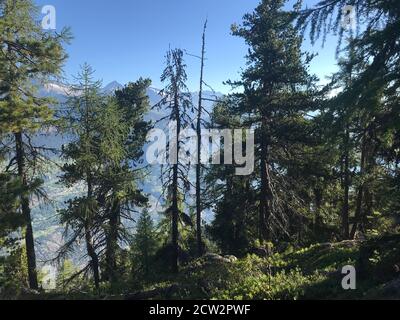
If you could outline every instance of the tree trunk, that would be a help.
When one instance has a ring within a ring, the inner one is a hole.
[[[118,229],[120,217],[120,207],[119,203],[112,206],[109,219],[109,231],[107,239],[106,258],[107,273],[108,280],[113,284],[116,280],[116,270],[117,266],[116,259],[116,252],[118,248]]]
[[[365,201],[365,207],[363,211],[362,212],[363,214],[360,220],[361,222],[360,226],[360,230],[364,233],[365,233],[367,228],[368,228],[368,216],[371,216],[373,213],[373,195],[371,192],[370,188],[367,184],[365,187],[364,195]]]
[[[268,239],[268,222],[270,215],[270,208],[269,203],[272,199],[271,200],[272,194],[270,188],[269,166],[268,161],[268,143],[266,133],[266,122],[263,118],[261,129],[261,157],[260,161],[261,185],[260,197],[259,220],[259,239],[261,244]]]
[[[89,217],[85,217],[85,221],[84,225],[85,229],[85,238],[88,256],[89,256],[91,260],[91,264],[94,278],[94,281],[96,289],[99,289],[100,278],[99,271],[99,259],[94,247],[93,242],[91,231],[91,224],[90,219]],[[91,175],[89,171],[87,174],[87,195],[88,201],[92,196],[92,192]]]
[[[355,237],[349,234],[350,230],[349,221],[349,201],[350,177],[349,165],[350,149],[350,141],[349,124],[347,123],[345,124],[344,149],[344,184],[343,188],[344,193],[343,196],[342,219],[342,236],[345,240]],[[350,65],[348,71],[348,78],[345,84],[350,88],[352,84],[353,66]],[[363,191],[360,189],[357,199],[357,206],[359,212],[360,208],[358,208],[362,201],[362,195]],[[353,57],[355,53],[354,52],[354,47],[352,44],[352,36],[348,43],[350,46],[350,56]],[[353,234],[353,229],[351,233]],[[360,204],[358,203],[360,200]]]
[[[360,222],[360,231],[365,232],[368,227],[368,216],[371,216],[373,213],[373,193],[371,187],[371,175],[373,172],[375,163],[374,159],[374,155],[376,151],[373,141],[373,133],[374,135],[373,129],[369,126],[368,133],[368,141],[365,145],[366,149],[364,158],[365,164],[365,171],[368,178],[364,185],[364,207],[361,213]]]
[[[31,212],[29,202],[29,197],[25,194],[21,194],[21,208],[23,216],[25,220],[25,242],[27,258],[28,274],[29,285],[31,289],[38,290],[38,285],[36,263],[35,249],[34,244],[34,239],[31,216]],[[28,186],[25,163],[25,153],[23,145],[22,132],[17,132],[19,133],[15,133],[16,151],[16,157],[18,169],[18,174],[21,180],[24,187],[27,188]]]
[[[350,234],[350,239],[354,239],[356,233],[359,227],[361,216],[362,218],[362,206],[364,190],[364,184],[363,180],[361,184],[359,187],[356,202],[356,207],[354,221]],[[365,141],[365,137],[363,137],[360,165],[360,173],[361,177],[363,177],[365,170],[365,148],[366,150]]]
[[[176,163],[173,167],[173,172],[172,195],[172,263],[171,267],[173,272],[178,272],[178,256],[179,252],[178,235],[178,219],[179,215],[178,200],[178,166]]]
[[[172,230],[172,262],[171,267],[173,272],[177,273],[178,271],[179,244],[178,241],[179,234],[178,225],[179,216],[178,195],[178,176],[179,154],[179,137],[181,124],[180,119],[179,104],[178,93],[176,88],[175,90],[174,99],[174,103],[176,122],[176,140],[175,142],[176,146],[175,150],[177,159],[176,164],[173,165],[172,195]]]
[[[87,249],[88,256],[90,257],[91,261],[92,270],[93,270],[94,281],[96,289],[98,289],[100,280],[99,273],[99,262],[98,257],[95,251],[92,240],[92,237],[89,224],[87,220],[85,223],[85,237]]]
[[[349,161],[349,132],[346,128],[345,137],[345,141],[344,146],[345,150],[344,159],[344,187],[343,185],[344,193],[343,197],[342,218],[342,233],[343,239],[349,239],[349,190],[350,184]]]
[[[201,125],[202,103],[203,79],[204,62],[205,48],[205,33],[207,24],[207,20],[204,25],[202,40],[201,66],[200,73],[200,85],[198,107],[196,135],[197,133],[197,153],[196,176],[196,227],[197,249],[197,253],[199,257],[203,254],[202,232],[201,227],[201,214],[202,210],[201,195]]]
[[[321,215],[321,209],[323,197],[322,190],[318,187],[314,189],[315,203],[315,215],[314,230],[314,234],[318,236],[320,233],[321,227],[323,223]]]

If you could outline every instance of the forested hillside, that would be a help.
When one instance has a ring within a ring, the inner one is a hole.
[[[152,79],[142,76],[121,86],[117,81],[105,86],[89,61],[83,61],[79,72],[66,78],[67,46],[74,46],[73,29],[65,28],[58,32],[42,29],[38,8],[33,0],[0,0],[0,299],[268,299],[399,299],[400,294],[400,7],[397,0],[322,0],[311,5],[302,1],[263,0],[238,23],[231,22],[231,36],[242,40],[248,49],[244,65],[237,65],[238,79],[226,79],[227,93],[216,92],[207,82],[207,39],[209,21],[204,21],[204,29],[193,35],[202,50],[196,55],[183,48],[170,48],[165,52],[164,70],[159,70],[161,87],[153,88]],[[338,69],[327,79],[320,79],[309,70],[315,56],[304,49],[306,40],[316,47],[333,40]],[[198,91],[189,90],[189,63],[199,67]]]

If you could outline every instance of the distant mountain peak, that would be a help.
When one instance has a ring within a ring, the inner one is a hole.
[[[123,88],[123,85],[116,81],[112,81],[103,88],[103,91],[107,93],[112,93],[117,90]]]
[[[46,92],[51,93],[64,95],[68,95],[71,94],[71,89],[68,85],[58,82],[49,82],[45,84],[44,84],[43,88]]]

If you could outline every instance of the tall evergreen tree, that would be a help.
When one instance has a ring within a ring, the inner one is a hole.
[[[159,93],[163,97],[155,107],[159,109],[163,108],[167,109],[169,113],[167,117],[170,122],[170,126],[174,133],[169,142],[167,153],[170,161],[168,166],[162,171],[163,190],[167,197],[167,203],[170,205],[166,211],[171,217],[171,268],[173,272],[178,272],[179,244],[179,230],[178,225],[180,219],[191,223],[189,217],[180,208],[180,200],[189,188],[187,175],[188,166],[183,163],[180,158],[180,154],[182,149],[182,143],[180,135],[182,129],[188,126],[189,122],[188,110],[191,108],[191,99],[186,84],[187,79],[186,66],[183,60],[183,51],[179,49],[176,49],[167,51],[166,58],[166,67],[161,76],[161,81],[167,83],[165,88]]]
[[[102,116],[105,134],[110,131],[109,128],[113,128],[110,136],[104,136],[104,147],[108,154],[108,158],[114,160],[105,165],[100,183],[101,185],[99,192],[101,201],[105,207],[105,215],[108,220],[106,236],[106,274],[111,282],[115,282],[118,274],[117,261],[117,254],[119,250],[119,243],[124,242],[128,244],[130,240],[130,236],[123,222],[133,220],[132,213],[137,212],[137,208],[145,206],[147,202],[147,197],[138,186],[143,177],[141,165],[146,135],[150,127],[150,123],[144,120],[144,116],[149,108],[149,99],[146,92],[150,84],[150,79],[140,79],[136,82],[130,83],[122,89],[116,91],[111,103]],[[116,128],[120,128],[119,139],[116,139],[115,132]]]
[[[197,247],[198,255],[201,256],[203,252],[202,230],[201,215],[202,211],[201,190],[201,141],[202,137],[201,132],[202,123],[203,101],[203,86],[204,82],[203,77],[204,68],[205,50],[205,36],[207,24],[207,20],[204,25],[202,40],[201,62],[200,73],[200,83],[199,96],[197,110],[197,122],[196,126],[197,146],[197,152],[196,175],[196,231]]]
[[[295,152],[297,143],[301,143],[300,138],[305,136],[306,121],[304,114],[313,109],[314,105],[312,98],[314,91],[313,83],[315,79],[308,74],[307,67],[311,57],[301,52],[301,38],[292,24],[293,14],[283,10],[284,0],[277,1],[263,0],[253,13],[244,15],[242,26],[233,25],[232,30],[234,35],[244,38],[250,48],[247,56],[248,66],[242,75],[242,80],[231,84],[243,87],[242,101],[236,112],[245,116],[244,126],[256,128],[257,161],[258,165],[259,203],[259,241],[272,240],[272,233],[277,228],[284,232],[286,221],[284,203],[281,197],[292,197],[284,185],[287,181],[282,173],[289,152]]]
[[[100,263],[98,254],[99,244],[95,242],[95,233],[100,229],[99,206],[96,196],[96,184],[101,168],[102,155],[101,150],[104,145],[100,139],[101,115],[104,99],[100,93],[101,83],[93,80],[93,69],[86,63],[77,78],[77,84],[72,87],[73,93],[67,103],[70,107],[66,117],[69,121],[73,140],[67,145],[63,147],[63,156],[67,162],[63,165],[63,174],[60,180],[67,186],[73,186],[82,181],[85,186],[85,195],[68,201],[68,207],[60,211],[62,223],[66,225],[66,236],[71,229],[73,233],[61,249],[60,255],[66,254],[74,244],[76,240],[83,238],[85,242],[90,263],[84,268],[92,270],[95,287],[99,288],[100,278]]]
[[[298,16],[298,23],[304,30],[310,25],[310,38],[314,42],[320,37],[326,38],[329,33],[339,33],[338,54],[342,48],[351,53],[351,59],[346,62],[346,68],[357,72],[351,78],[351,83],[347,82],[342,87],[343,91],[336,101],[343,104],[337,104],[339,108],[345,104],[349,110],[346,114],[352,128],[352,137],[360,155],[359,160],[356,180],[357,188],[354,207],[354,222],[350,232],[350,237],[354,237],[357,230],[366,231],[366,227],[377,203],[373,185],[376,180],[384,170],[378,164],[381,152],[395,148],[394,139],[398,130],[396,123],[399,121],[396,109],[398,105],[399,69],[399,27],[400,13],[398,3],[394,1],[368,1],[353,0],[349,1],[336,0],[332,1],[320,1],[310,8],[299,11]],[[347,18],[353,18],[357,29],[353,30],[343,20]],[[343,40],[348,31],[352,32],[352,39],[343,46]],[[345,81],[349,76],[342,73],[341,81]],[[352,17],[347,17],[354,10]]]
[[[118,258],[121,242],[130,243],[130,235],[124,222],[134,220],[132,214],[147,203],[147,198],[139,187],[142,172],[138,166],[141,160],[145,138],[149,125],[143,118],[149,104],[146,92],[150,82],[142,79],[128,85],[111,96],[103,96],[100,90],[100,83],[92,79],[93,72],[90,66],[84,65],[82,72],[78,79],[79,83],[74,87],[74,93],[67,103],[72,109],[67,117],[70,121],[74,140],[62,149],[67,162],[64,166],[62,180],[68,186],[75,185],[80,182],[84,182],[86,189],[86,195],[69,201],[67,209],[61,211],[62,221],[72,232],[67,243],[61,250],[61,256],[68,251],[78,239],[85,238],[87,253],[91,261],[87,268],[92,268],[95,286],[98,287],[101,280],[109,280],[112,284],[116,282],[119,274]],[[104,262],[104,269],[100,278],[100,268]]]
[[[14,138],[14,148],[9,151],[12,166],[10,167],[18,176],[24,190],[30,189],[39,181],[33,175],[32,167],[37,165],[37,160],[40,155],[40,149],[32,146],[29,138],[53,120],[49,99],[38,98],[37,91],[38,84],[53,76],[59,75],[66,56],[62,44],[70,38],[68,30],[64,30],[59,34],[46,33],[37,22],[38,11],[31,0],[2,0],[0,4],[0,14],[1,18],[0,31],[1,60],[0,90],[1,94],[0,103],[0,124],[1,130],[9,139]],[[35,249],[29,193],[24,192],[19,195],[20,199],[20,209],[24,218],[24,229],[30,289],[38,289]]]

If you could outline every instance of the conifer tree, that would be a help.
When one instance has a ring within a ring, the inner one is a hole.
[[[197,112],[196,134],[197,138],[196,181],[196,230],[197,252],[198,256],[201,256],[204,252],[202,236],[202,220],[201,216],[203,208],[201,196],[201,166],[202,168],[201,159],[201,150],[202,130],[203,121],[202,117],[203,111],[203,91],[204,79],[203,81],[204,73],[205,49],[205,42],[207,23],[207,19],[204,24],[202,38],[202,42],[200,74],[200,85],[198,101]]]
[[[14,141],[14,145],[9,168],[18,175],[23,190],[34,190],[39,182],[38,177],[33,176],[33,170],[37,165],[41,149],[33,146],[30,141],[31,137],[46,125],[50,124],[53,119],[49,100],[37,97],[37,86],[53,76],[59,75],[66,56],[62,46],[64,42],[70,39],[69,30],[64,30],[59,34],[45,32],[37,23],[37,10],[32,1],[28,0],[2,0],[0,4],[0,14],[1,18],[0,31],[0,44],[1,48],[0,67],[1,74],[0,79],[0,122],[1,132]],[[23,192],[19,195],[20,201],[20,209],[24,219],[25,246],[27,255],[29,286],[33,289],[38,289],[36,261],[29,192]]]
[[[156,252],[158,246],[156,230],[152,218],[147,209],[144,209],[141,214],[137,222],[135,235],[134,235],[132,244],[133,260],[133,265],[136,273],[138,271],[146,277],[149,276],[150,269],[153,263],[153,259]]]
[[[308,74],[307,65],[312,57],[301,52],[301,38],[292,24],[293,14],[283,10],[284,0],[277,1],[263,0],[253,13],[244,15],[242,26],[232,25],[233,35],[243,37],[250,48],[247,56],[248,66],[243,72],[241,81],[229,83],[235,86],[242,86],[244,91],[240,96],[242,100],[235,113],[245,116],[244,126],[256,128],[257,161],[258,165],[259,225],[259,242],[272,239],[272,232],[278,228],[283,232],[287,223],[286,211],[284,207],[288,200],[282,201],[283,197],[293,198],[285,184],[285,178],[280,172],[284,168],[287,161],[287,152],[294,152],[296,143],[302,143],[299,138],[305,136],[306,120],[304,115],[315,107],[312,99],[314,92],[314,78]]]
[[[66,254],[78,239],[85,238],[87,253],[91,261],[87,268],[92,268],[95,286],[98,287],[100,280],[108,280],[112,285],[116,282],[119,274],[118,257],[121,243],[130,243],[130,235],[127,230],[126,223],[134,219],[133,215],[139,207],[146,205],[148,199],[139,187],[141,176],[140,164],[145,138],[149,125],[143,118],[149,104],[146,90],[151,82],[141,79],[134,83],[129,84],[111,96],[103,96],[100,90],[101,83],[92,79],[93,71],[90,66],[84,65],[73,94],[67,103],[72,109],[67,117],[70,121],[74,140],[62,149],[67,162],[63,168],[62,181],[68,186],[83,182],[86,186],[86,195],[69,201],[67,209],[61,211],[62,221],[72,232],[67,243],[60,251],[61,255]],[[104,264],[104,269],[100,277],[100,268]]]
[[[98,252],[99,245],[95,240],[95,235],[101,227],[101,221],[99,217],[99,205],[96,196],[96,184],[101,168],[102,155],[101,150],[104,145],[100,139],[101,115],[104,99],[100,93],[101,83],[93,80],[93,70],[88,64],[84,64],[81,72],[77,78],[77,84],[72,87],[73,93],[67,103],[70,107],[66,117],[69,121],[73,140],[67,145],[63,147],[63,156],[67,162],[63,165],[63,174],[60,180],[67,186],[76,186],[80,181],[84,183],[85,191],[83,196],[68,201],[66,209],[61,210],[61,221],[66,227],[67,242],[60,250],[60,256],[66,255],[77,240],[84,239],[86,245],[86,249],[90,262],[83,270],[92,270],[95,287],[99,288],[100,278],[100,264]],[[68,235],[68,231],[72,231],[72,235]]]
[[[204,205],[211,209],[215,214],[212,224],[206,227],[206,230],[209,235],[218,245],[223,254],[231,254],[240,257],[245,255],[254,244],[258,229],[257,216],[257,206],[256,208],[257,195],[251,184],[254,179],[254,176],[235,176],[235,165],[212,165],[206,169],[205,180],[206,190],[203,195]],[[234,96],[228,96],[223,98],[214,105],[211,115],[211,126],[216,129],[230,129],[243,127],[242,117],[234,113],[241,99]],[[221,147],[221,154],[225,153],[223,147],[225,141],[223,141]]]
[[[316,42],[321,36],[324,40],[329,33],[339,33],[338,52],[342,49],[350,53],[350,59],[346,63],[346,68],[357,72],[351,77],[351,83],[346,83],[342,86],[343,91],[336,101],[339,107],[345,105],[349,110],[346,114],[351,126],[353,140],[359,154],[357,169],[357,174],[354,180],[357,186],[354,208],[354,222],[350,232],[350,238],[354,237],[357,230],[366,231],[366,226],[372,217],[377,196],[374,185],[380,175],[384,170],[377,165],[379,154],[389,152],[395,148],[394,139],[397,131],[398,113],[396,107],[398,103],[399,69],[398,41],[399,33],[398,23],[400,18],[398,3],[394,1],[368,1],[353,0],[349,1],[336,0],[332,1],[320,1],[310,8],[304,9],[298,12],[298,25],[305,30],[309,25],[311,41]],[[353,19],[354,31],[351,25],[344,23],[345,18]],[[349,31],[351,35],[351,39],[343,45],[343,40]],[[342,73],[338,78],[344,81],[350,77]]]
[[[166,83],[165,88],[159,93],[163,97],[155,107],[159,109],[164,108],[168,110],[167,118],[174,133],[173,137],[171,137],[168,146],[167,154],[170,160],[169,164],[162,173],[163,191],[167,198],[167,203],[170,205],[165,212],[171,217],[171,268],[173,272],[178,272],[179,246],[179,228],[178,224],[181,219],[187,223],[191,224],[191,220],[180,208],[180,199],[182,199],[189,187],[188,176],[188,166],[181,161],[180,156],[183,142],[180,137],[180,133],[183,128],[188,126],[189,122],[188,112],[191,107],[191,99],[186,84],[187,77],[186,70],[186,66],[183,60],[183,51],[179,49],[168,50],[166,57],[166,67],[161,76],[161,81]]]
[[[149,100],[146,92],[150,84],[150,79],[140,79],[136,82],[130,83],[122,89],[116,91],[103,112],[101,122],[104,127],[102,135],[104,146],[102,153],[107,155],[103,159],[109,159],[103,166],[98,197],[104,209],[104,214],[108,223],[105,234],[106,250],[106,274],[111,282],[115,282],[118,274],[117,257],[122,242],[129,243],[131,238],[123,221],[134,221],[133,213],[137,213],[137,209],[147,204],[147,197],[139,187],[139,183],[143,178],[141,165],[146,135],[150,127],[150,123],[144,120],[144,116],[149,108]]]

